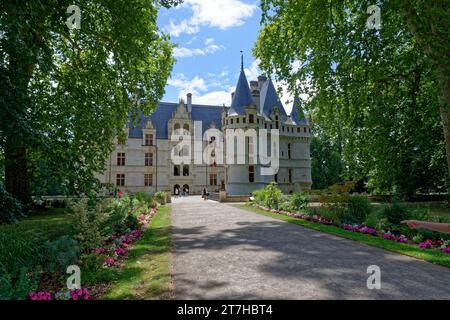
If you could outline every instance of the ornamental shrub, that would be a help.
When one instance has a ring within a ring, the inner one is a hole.
[[[166,196],[165,192],[159,191],[161,192],[157,192],[154,194],[154,198],[159,204],[163,205],[166,204]]]
[[[93,207],[85,198],[71,205],[73,223],[75,234],[75,239],[79,241],[82,252],[86,252],[93,248],[98,247],[101,243],[105,236],[105,223],[108,218],[105,207],[105,202],[98,203]]]
[[[382,216],[387,219],[388,222],[394,226],[400,226],[400,222],[404,220],[408,220],[411,216],[411,212],[410,212],[405,204],[394,200],[391,204],[387,205],[382,211]]]
[[[79,250],[78,242],[74,239],[67,235],[59,238],[59,239],[52,241],[47,241],[44,245],[44,256],[45,262],[44,266],[45,270],[51,273],[65,273],[68,266],[73,264],[78,258]]]
[[[293,193],[289,198],[290,205],[291,207],[291,211],[303,211],[307,208],[309,201],[308,195],[304,193]]]
[[[370,202],[367,197],[361,196],[350,196],[348,203],[347,211],[345,219],[347,223],[363,223],[369,215],[372,212],[373,208]]]
[[[6,190],[0,182],[0,224],[3,223],[12,224],[17,223],[20,219],[24,217],[24,209],[21,203],[9,193]]]
[[[282,191],[277,187],[277,183],[273,182],[270,183],[270,184],[265,187],[266,196],[265,197],[265,206],[272,209],[278,209],[283,197]]]
[[[27,299],[29,292],[35,292],[38,288],[40,276],[36,270],[33,270],[33,272],[29,272],[29,269],[24,267],[20,269],[19,275],[15,276],[10,273],[0,270],[0,300],[23,300]]]

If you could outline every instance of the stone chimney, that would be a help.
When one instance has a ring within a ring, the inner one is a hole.
[[[187,96],[187,104],[188,112],[191,112],[192,110],[192,93],[188,93]]]
[[[267,77],[263,75],[259,76],[258,79],[259,89],[260,91],[262,87],[265,82],[267,81]]]

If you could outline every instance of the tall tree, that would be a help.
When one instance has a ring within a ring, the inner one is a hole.
[[[173,66],[172,47],[166,36],[159,31],[156,22],[158,9],[161,5],[168,6],[179,4],[180,0],[91,0],[83,1],[61,0],[31,1],[8,0],[0,2],[0,142],[5,155],[5,182],[7,190],[25,203],[30,200],[30,183],[28,165],[28,152],[35,152],[61,181],[69,181],[73,190],[80,192],[89,191],[94,180],[94,174],[103,168],[105,160],[112,148],[111,137],[113,131],[121,134],[130,114],[136,114],[139,108],[149,113],[164,93],[164,88]],[[66,12],[71,5],[78,5],[81,10],[81,29],[72,29],[66,23],[68,18],[77,11]],[[136,101],[146,101],[142,105]]]
[[[449,131],[450,33],[450,0],[436,0],[376,1],[381,11],[381,29],[369,28],[366,23],[369,17],[367,11],[374,1],[356,0],[347,1],[311,0],[262,0],[261,5],[263,11],[262,26],[255,49],[255,55],[261,59],[261,66],[265,71],[276,74],[280,79],[288,82],[293,90],[305,90],[312,98],[306,102],[306,107],[314,112],[314,119],[329,136],[339,140],[343,147],[342,156],[345,161],[347,174],[354,179],[369,176],[373,177],[379,186],[388,189],[388,184],[393,181],[409,193],[418,188],[417,180],[423,180],[423,175],[417,173],[422,170],[436,174],[436,161],[441,165],[443,147],[447,146],[447,166],[450,165]],[[444,136],[436,137],[436,125],[440,115]],[[413,174],[416,181],[402,179]],[[299,62],[300,68],[294,68],[294,62]],[[445,170],[445,176],[449,176],[450,170]]]

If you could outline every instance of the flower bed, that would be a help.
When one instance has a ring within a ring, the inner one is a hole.
[[[127,258],[132,245],[141,238],[143,234],[148,228],[153,218],[157,212],[157,208],[152,208],[146,213],[141,214],[139,217],[139,227],[128,233],[120,234],[116,234],[103,241],[103,246],[91,249],[92,253],[94,253],[104,257],[103,268],[119,268]],[[89,300],[91,296],[89,288],[79,288],[81,289],[53,291],[51,290],[36,292],[30,292],[27,297],[31,300]]]
[[[343,229],[347,231],[355,232],[365,234],[376,237],[382,237],[383,239],[416,245],[413,241],[408,240],[406,236],[392,234],[390,231],[378,230],[369,227],[363,224],[355,225],[345,224],[339,225],[334,223],[329,219],[324,218],[317,215],[310,215],[303,213],[294,213],[281,210],[277,210],[269,208],[256,204],[250,204],[259,209],[276,214],[285,215],[296,219],[300,219],[326,225],[332,225]],[[419,248],[424,249],[440,250],[444,253],[450,254],[450,241],[443,241],[441,240],[437,241],[427,240],[418,244]]]

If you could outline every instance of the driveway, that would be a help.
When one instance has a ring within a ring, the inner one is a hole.
[[[173,199],[173,273],[176,299],[450,299],[450,269],[348,240],[314,231],[285,222],[237,208],[231,205],[203,200],[199,197]],[[367,285],[367,267],[375,265],[381,269],[381,290],[368,290]]]

